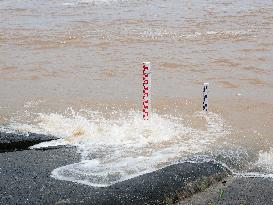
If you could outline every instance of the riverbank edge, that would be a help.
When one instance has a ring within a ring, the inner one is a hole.
[[[232,173],[229,170],[221,165],[212,161],[196,163],[190,162],[184,162],[171,165],[153,172],[141,175],[136,177],[104,188],[92,187],[67,181],[57,180],[51,177],[51,173],[55,168],[67,165],[73,163],[80,162],[80,156],[73,147],[68,148],[64,147],[56,149],[31,150],[13,151],[4,152],[0,153],[0,161],[2,161],[0,181],[1,181],[0,190],[6,190],[0,194],[1,199],[0,204],[14,204],[18,203],[35,204],[174,204],[182,200],[190,197],[197,193],[205,190],[212,185],[219,182]],[[32,138],[28,138],[19,142],[28,145],[28,143],[34,144],[41,141],[44,136],[32,134]],[[1,136],[16,137],[15,134],[11,135],[6,135],[1,132]],[[49,141],[52,138],[49,136],[45,141]],[[23,137],[17,136],[18,139]],[[16,141],[9,140],[13,143]]]

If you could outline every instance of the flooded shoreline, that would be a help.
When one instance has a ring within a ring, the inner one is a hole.
[[[24,109],[25,113],[18,118],[18,113],[1,126],[1,129],[14,130],[25,133],[30,131],[36,133],[50,135],[60,138],[60,140],[33,146],[33,149],[46,149],[46,147],[75,146],[81,155],[81,160],[73,165],[67,165],[54,170],[55,177],[61,179],[69,178],[74,182],[82,174],[87,174],[93,177],[86,177],[87,182],[97,179],[93,174],[109,173],[101,182],[109,180],[108,177],[116,172],[126,179],[164,167],[190,157],[194,161],[205,159],[214,160],[227,166],[233,173],[246,176],[250,174],[270,176],[272,171],[272,153],[270,136],[271,130],[271,113],[263,113],[264,108],[272,109],[270,104],[263,104],[259,107],[256,103],[251,103],[246,107],[243,100],[238,100],[236,108],[231,108],[211,101],[209,114],[194,110],[201,110],[201,103],[192,100],[173,99],[169,101],[165,99],[154,105],[154,118],[148,123],[142,122],[141,112],[136,109],[137,105],[129,104],[122,106],[122,103],[112,104],[95,104],[75,109],[71,107],[62,112],[52,111],[40,113],[43,102],[38,103],[32,102],[26,103]],[[242,108],[252,111],[247,114]],[[129,164],[138,164],[137,168]],[[245,118],[243,122],[238,116]],[[257,122],[256,118],[263,119]],[[64,177],[70,172],[69,176]]]
[[[226,164],[237,172],[257,172],[263,174],[272,174],[273,170],[272,138],[273,86],[272,68],[273,46],[273,6],[271,1],[208,1],[181,2],[177,0],[165,1],[160,0],[152,1],[145,0],[113,1],[63,0],[50,2],[43,0],[12,1],[2,0],[0,4],[1,21],[0,26],[0,118],[1,128],[15,130],[22,132],[37,132],[41,134],[48,134],[67,140],[71,144],[75,143],[84,160],[99,160],[80,168],[83,175],[87,173],[107,174],[104,169],[109,166],[113,168],[114,175],[128,176],[172,164],[176,160],[193,155],[203,154]],[[154,120],[146,126],[140,119],[139,111],[141,102],[141,64],[144,60],[152,63],[152,92]],[[202,94],[202,84],[209,81],[209,111],[207,115],[201,112]],[[140,166],[135,170],[126,170],[133,161]],[[124,161],[128,162],[126,166],[119,163]],[[79,169],[72,166],[69,171]],[[156,162],[149,167],[154,158]],[[115,164],[119,171],[114,171]],[[110,140],[116,141],[114,146]],[[73,141],[73,135],[77,140]]]

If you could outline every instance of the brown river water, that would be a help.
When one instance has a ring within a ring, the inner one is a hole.
[[[54,135],[60,137],[59,141],[38,146],[53,146],[61,144],[76,146],[82,157],[81,162],[53,170],[52,176],[58,179],[78,182],[94,186],[106,186],[165,166],[183,160],[202,160],[213,159],[226,165],[239,175],[273,177],[273,0],[223,0],[217,1],[137,0],[0,0],[0,117],[1,129],[5,131],[34,132]],[[147,123],[141,119],[142,75],[141,65],[144,61],[152,62],[152,103],[153,116]],[[209,113],[202,113],[202,89],[205,82],[209,82]]]

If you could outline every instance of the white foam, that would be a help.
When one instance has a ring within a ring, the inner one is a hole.
[[[29,147],[31,149],[38,149],[50,147],[63,146],[67,146],[71,144],[66,140],[64,139],[56,139],[58,140],[54,140],[40,143]]]
[[[242,172],[238,172],[234,171],[234,175],[239,177],[254,178],[273,178],[273,148],[270,148],[269,151],[260,151],[258,156],[258,160],[252,164],[253,168],[257,169],[260,171]]]
[[[273,178],[273,174],[266,173],[254,172],[247,172],[245,173],[235,173],[235,176],[241,177],[252,178]]]
[[[140,33],[141,38],[146,38],[154,40],[187,40],[216,39],[227,39],[232,38],[230,39],[236,38],[240,38],[250,36],[254,36],[255,31],[251,30],[223,30],[215,31],[211,30],[207,31],[197,31],[189,33],[188,32],[184,33],[182,33],[175,31],[166,30],[158,29],[153,29],[149,28]]]
[[[118,1],[119,0],[78,0],[78,3],[83,4],[93,4],[108,3],[114,3]]]
[[[153,113],[152,118],[148,121],[143,120],[140,112],[134,111],[119,112],[110,118],[104,118],[102,113],[87,111],[85,116],[71,110],[65,114],[39,114],[37,120],[37,124],[29,124],[27,125],[16,123],[9,125],[13,128],[57,136],[60,140],[48,142],[33,146],[33,149],[47,146],[70,145],[76,146],[82,157],[81,162],[61,167],[53,170],[52,175],[55,179],[66,180],[86,184],[92,186],[106,186],[164,167],[173,163],[182,158],[193,154],[207,151],[212,144],[221,137],[225,137],[230,131],[226,128],[224,120],[218,115],[213,113],[206,114],[202,112],[196,113],[191,117],[204,118],[206,129],[200,129],[191,127],[185,123],[183,118]]]
[[[76,3],[66,2],[61,4],[64,6],[74,6],[75,4]]]
[[[260,151],[259,153],[259,157],[256,163],[254,164],[257,166],[268,172],[273,172],[273,148],[269,148],[271,149],[268,151]]]
[[[72,7],[80,5],[94,5],[107,4],[118,3],[116,2],[127,1],[125,0],[70,0],[62,2],[61,1],[60,5],[68,7]]]

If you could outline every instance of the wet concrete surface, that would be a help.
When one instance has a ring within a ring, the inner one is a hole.
[[[176,205],[273,205],[273,180],[269,178],[254,178],[232,177],[228,177],[223,181],[227,183],[222,183],[216,184],[207,189],[203,192],[201,192],[191,197],[181,201]]]
[[[0,204],[172,204],[195,193],[203,190],[212,184],[222,180],[225,177],[231,173],[218,164],[212,162],[196,163],[183,163],[172,165],[154,172],[146,174],[103,188],[97,188],[71,182],[57,180],[51,177],[51,173],[55,168],[80,161],[80,156],[73,147],[68,148],[64,148],[44,150],[28,150],[0,153],[0,159],[1,163],[0,170]]]
[[[9,133],[4,132],[0,132],[0,153],[3,152],[13,151],[20,150],[24,150],[31,146],[39,143],[53,140],[57,139],[57,138],[53,136],[40,134],[30,133],[17,133],[13,132]]]

